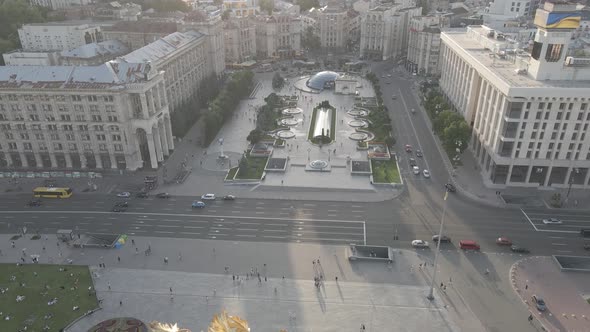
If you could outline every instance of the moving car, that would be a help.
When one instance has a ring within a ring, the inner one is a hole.
[[[235,200],[236,197],[233,195],[225,195],[224,197],[223,195],[223,200]]]
[[[510,240],[506,237],[500,237],[496,239],[496,244],[501,245],[512,245],[512,241]]]
[[[478,243],[472,240],[461,240],[460,243],[460,249],[469,250],[480,250],[480,247]]]
[[[413,172],[415,175],[419,175],[420,174],[420,170],[418,166],[413,166]]]
[[[423,170],[423,176],[426,178],[430,178],[430,174],[428,170]]]
[[[420,158],[423,157],[423,154],[421,150],[416,150],[416,156]]]
[[[415,159],[413,158],[409,158],[409,162],[410,166],[417,166],[417,163]]]
[[[42,201],[37,199],[34,199],[30,200],[27,204],[28,206],[33,207],[37,207],[42,205]]]
[[[166,199],[171,197],[172,196],[168,193],[159,193],[155,195],[157,196],[155,197],[160,198],[164,198]]]
[[[397,96],[396,95],[392,95],[392,100],[396,100],[397,98]]]
[[[122,207],[115,205],[112,209],[111,211],[114,212],[124,212],[126,211],[126,207]]]
[[[427,241],[421,240],[413,240],[411,243],[412,246],[416,248],[427,248],[429,247],[429,243]]]
[[[203,208],[207,205],[204,202],[200,201],[194,201],[191,206],[193,208]]]
[[[147,192],[138,192],[137,194],[136,192],[136,197],[139,198],[147,198],[149,196]]]
[[[448,183],[444,185],[446,186],[445,187],[448,192],[455,192],[456,190],[455,186],[453,184],[449,183]]]
[[[521,253],[529,253],[530,251],[526,248],[520,246],[514,245],[512,245],[510,249],[511,249],[512,252]]]
[[[449,243],[451,242],[451,238],[447,236],[443,235],[442,235],[440,239],[441,243]],[[432,236],[432,241],[436,243],[439,241],[439,235],[436,235]]]
[[[209,193],[202,195],[201,198],[203,200],[215,200],[215,194]]]
[[[546,304],[542,297],[539,296],[534,294],[531,298],[536,307],[539,311],[544,311],[547,309]]]
[[[543,223],[546,224],[562,224],[562,221],[560,219],[554,218],[551,218],[547,219],[543,219]]]
[[[116,202],[115,205],[117,207],[128,207],[128,205],[129,205],[127,201],[119,201],[121,202]]]
[[[128,192],[121,192],[117,194],[117,197],[128,198],[132,195]]]
[[[590,250],[590,244],[584,244],[583,248],[586,250]]]
[[[404,148],[406,149],[404,150],[408,153],[411,153],[412,151],[412,146],[408,144],[406,144]]]

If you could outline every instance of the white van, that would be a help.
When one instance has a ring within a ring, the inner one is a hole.
[[[420,170],[418,166],[413,166],[413,172],[415,175],[419,175],[420,174]]]

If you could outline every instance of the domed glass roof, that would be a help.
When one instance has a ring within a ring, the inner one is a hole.
[[[336,72],[330,71],[323,71],[317,73],[308,80],[306,84],[309,87],[317,90],[321,90],[325,88],[326,84],[326,83],[333,82],[340,77],[339,76]]]

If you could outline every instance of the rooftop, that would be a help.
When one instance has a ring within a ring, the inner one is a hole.
[[[136,32],[145,33],[158,33],[169,34],[173,33],[177,31],[177,27],[176,23],[172,22],[154,22],[149,20],[131,21],[125,21],[119,22],[110,27],[104,27],[103,30],[108,31]]]
[[[129,50],[127,46],[121,42],[117,40],[108,40],[103,42],[87,44],[71,50],[62,51],[61,54],[62,57],[75,58],[92,58],[98,56],[108,55],[110,54],[115,56],[123,54],[128,53]]]
[[[453,45],[454,50],[460,49],[464,52],[459,52],[460,56],[470,58],[469,62],[474,64],[477,63],[484,67],[488,76],[494,76],[502,80],[510,87],[532,88],[537,87],[574,88],[572,87],[590,88],[590,80],[546,80],[540,81],[527,74],[520,74],[516,72],[520,69],[526,68],[530,57],[528,52],[518,49],[516,44],[509,43],[509,42],[496,40],[487,36],[489,28],[482,26],[470,26],[466,32],[465,29],[450,30],[442,32],[441,37],[449,44]],[[572,68],[563,66],[568,70],[589,70],[590,68]],[[496,50],[492,50],[484,47],[486,43],[496,48]],[[482,75],[487,75],[483,71]]]
[[[118,58],[119,61],[130,63],[138,63],[151,62],[155,64],[169,56],[174,51],[181,48],[190,43],[204,36],[203,34],[192,30],[183,33],[179,32],[175,32],[171,34],[145,46],[122,57]]]

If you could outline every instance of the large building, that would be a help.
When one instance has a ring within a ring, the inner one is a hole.
[[[203,13],[199,11],[194,11],[189,13],[182,22],[178,24],[178,30],[182,32],[192,30],[197,31],[205,36],[206,48],[208,52],[206,68],[208,69],[208,74],[214,74],[219,77],[222,75],[225,70],[225,48],[223,28],[223,22],[220,15],[218,13],[210,14]]]
[[[410,72],[422,75],[438,75],[440,72],[439,68],[440,38],[441,28],[449,27],[449,21],[444,15],[433,15],[431,16],[420,16],[412,18],[410,22],[409,33],[409,37],[406,67]]]
[[[273,13],[273,16],[260,15],[256,17],[256,49],[257,55],[261,58],[268,58],[272,57],[283,58],[291,57],[301,52],[301,42],[302,24],[299,17],[287,12]]]
[[[20,41],[23,50],[28,52],[33,51],[41,52],[48,51],[60,51],[73,49],[83,45],[102,41],[103,39],[101,28],[92,24],[71,22],[53,22],[49,23],[36,23],[23,25],[18,31]]]
[[[222,10],[223,12],[227,11],[231,11],[232,15],[236,17],[244,17],[253,16],[257,14],[260,9],[258,3],[258,1],[254,0],[223,0],[222,5]]]
[[[540,187],[569,187],[588,188],[590,179],[590,136],[586,136],[590,125],[590,59],[567,56],[568,45],[573,31],[578,27],[580,16],[574,4],[547,2],[536,12],[535,23],[538,29],[534,41],[528,50],[521,49],[522,45],[508,41],[504,35],[484,26],[473,26],[464,31],[449,31],[441,33],[441,72],[440,87],[457,111],[464,116],[473,129],[471,149],[482,171],[486,183],[500,185]]]
[[[317,12],[317,20],[319,37],[321,46],[327,48],[342,48],[346,47],[348,39],[348,31],[349,27],[348,22],[348,15],[347,10],[344,6],[330,4]]]
[[[360,54],[361,58],[370,58],[382,60],[397,59],[406,56],[407,51],[409,24],[411,18],[417,16],[421,15],[422,7],[404,7],[398,4],[381,4],[363,13],[361,18],[360,41]]]
[[[87,0],[30,0],[29,2],[33,5],[49,8],[53,10],[65,9],[71,7],[87,5],[91,1]]]
[[[154,22],[147,20],[143,20],[136,22],[131,22],[123,21],[108,27],[103,28],[104,40],[119,40],[132,50],[137,50],[157,40],[177,31],[177,25],[173,22]]]
[[[87,44],[71,50],[63,51],[59,54],[59,61],[61,65],[72,66],[87,66],[98,65],[114,59],[119,56],[122,56],[130,52],[129,48],[121,42],[117,40],[107,40],[102,42]]]
[[[119,58],[118,61],[122,63],[150,63],[156,70],[165,72],[164,76],[165,88],[170,111],[171,113],[184,103],[197,96],[198,89],[203,80],[211,71],[206,67],[207,63],[207,55],[206,43],[204,35],[195,31],[188,31],[183,33],[179,32],[175,32],[148,45]]]
[[[226,62],[235,64],[250,60],[254,60],[257,51],[256,38],[256,23],[252,18],[246,17],[235,17],[230,20],[224,21],[224,29],[225,57]]]
[[[87,67],[8,66],[0,67],[0,130],[2,137],[0,145],[0,166],[12,169],[122,169],[134,170],[144,167],[157,168],[160,161],[174,148],[163,73],[157,71],[148,63],[128,63],[113,61],[99,66]]]

